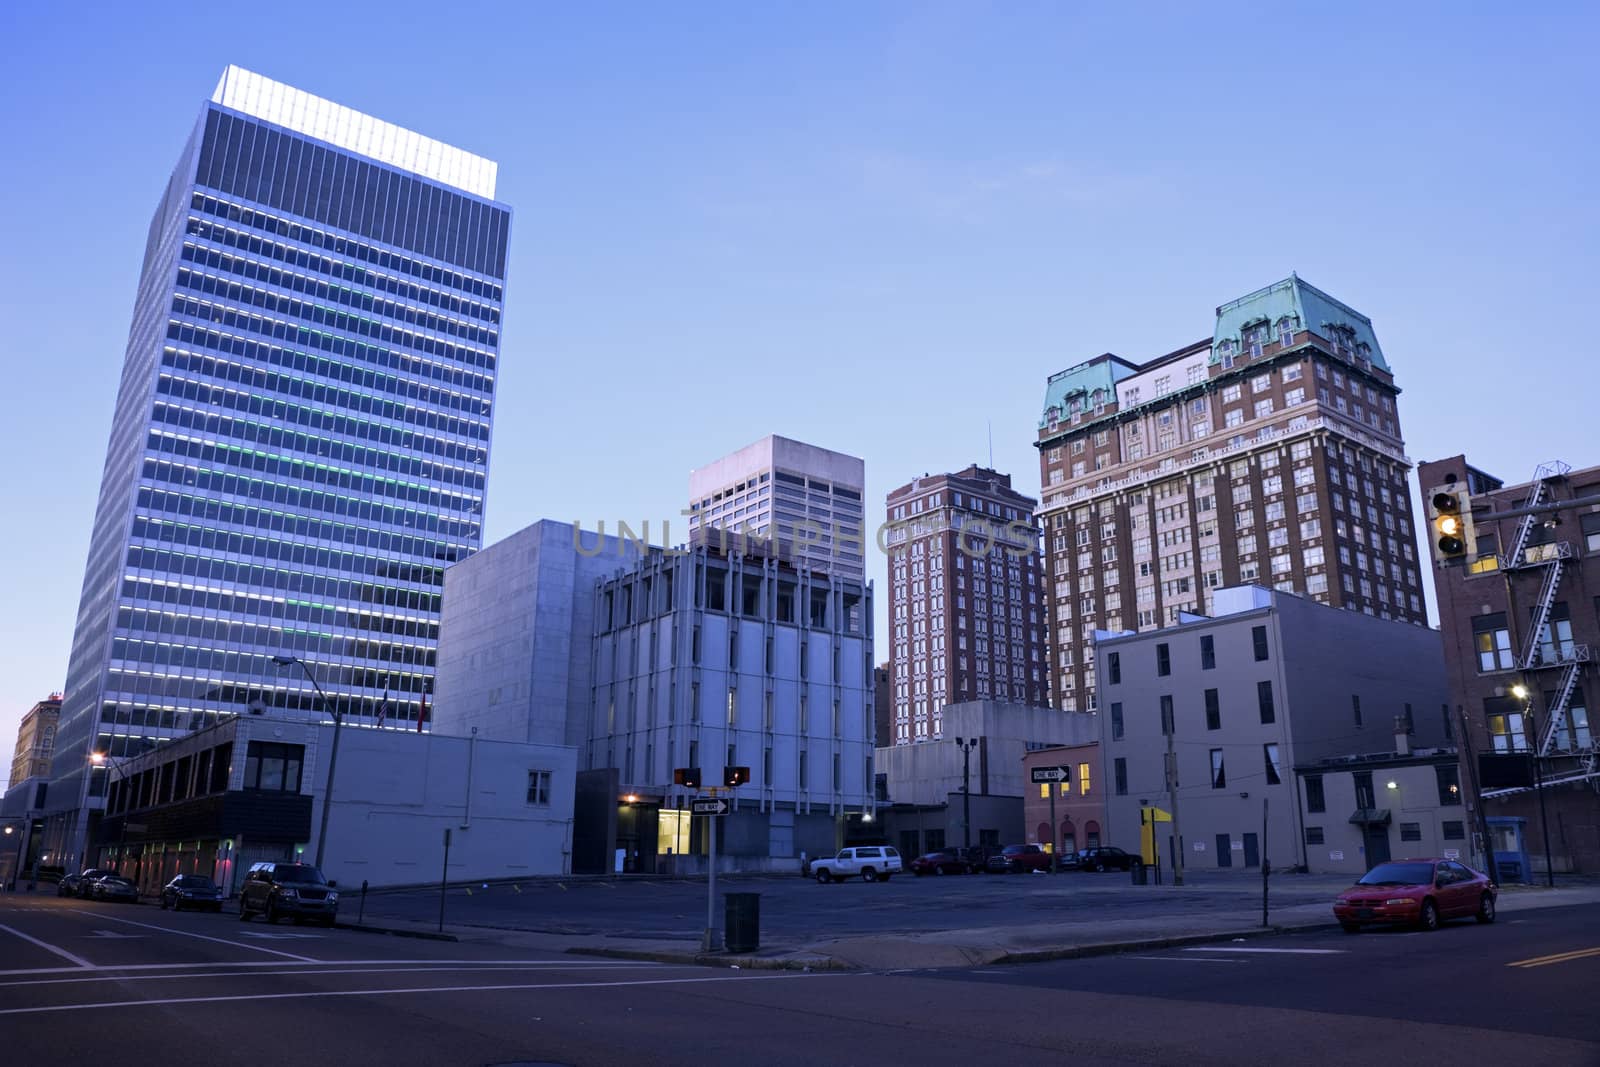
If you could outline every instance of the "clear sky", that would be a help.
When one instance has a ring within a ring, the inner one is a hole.
[[[678,518],[691,469],[772,431],[864,457],[870,514],[909,477],[986,460],[992,422],[994,465],[1038,493],[1034,432],[1047,374],[1107,350],[1140,361],[1210,334],[1215,305],[1296,272],[1370,316],[1401,388],[1401,424],[1415,460],[1458,454],[1509,480],[1525,480],[1542,459],[1596,464],[1594,341],[1599,8],[1592,5],[1377,4],[691,3],[92,3],[6,5],[0,19],[6,85],[0,102],[0,312],[5,370],[6,632],[0,652],[0,781],[23,710],[63,683],[108,427],[147,225],[180,148],[225,64],[233,63],[500,161],[499,197],[516,208],[487,515],[491,542],[539,518],[597,520]]]

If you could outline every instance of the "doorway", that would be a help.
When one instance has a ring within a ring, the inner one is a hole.
[[[1251,832],[1245,832],[1243,837],[1244,867],[1251,868],[1259,866],[1260,858],[1259,853],[1258,834]]]
[[[1369,870],[1380,863],[1388,862],[1391,857],[1387,826],[1380,824],[1369,824],[1365,829],[1364,834],[1367,866]]]

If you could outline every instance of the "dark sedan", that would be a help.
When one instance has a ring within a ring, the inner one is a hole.
[[[1108,870],[1130,870],[1137,858],[1121,849],[1113,846],[1097,846],[1079,850],[1077,869],[1092,872],[1102,872]]]
[[[954,847],[923,854],[910,861],[909,869],[914,875],[920,877],[926,874],[939,875],[968,873],[971,869],[969,863],[961,858]]]
[[[115,874],[106,874],[91,884],[91,895],[94,900],[131,902],[138,903],[138,890],[132,881]]]
[[[222,889],[208,876],[200,874],[188,874],[175,877],[161,890],[161,909],[171,908],[176,911],[186,908],[195,908],[221,912],[223,897]]]

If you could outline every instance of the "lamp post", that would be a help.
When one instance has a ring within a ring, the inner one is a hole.
[[[955,741],[963,756],[963,826],[964,848],[971,849],[970,804],[970,752],[980,743],[978,738],[964,739],[958,736]]]
[[[333,794],[332,793],[342,722],[342,716],[338,708],[330,703],[307,664],[296,656],[273,656],[274,663],[281,667],[295,664],[299,666],[316,691],[323,710],[332,714],[334,721],[334,733],[329,756],[321,818],[314,864],[322,870]]]
[[[14,890],[17,882],[21,875],[24,861],[23,846],[25,835],[17,834],[17,827],[8,822],[4,828],[4,833],[8,839],[15,835],[17,839],[17,856],[14,869],[9,880],[10,887]],[[6,887],[0,884],[0,890]]]
[[[1511,687],[1511,692],[1522,704],[1526,736],[1530,736],[1529,751],[1533,767],[1535,788],[1538,795],[1542,836],[1546,865],[1547,887],[1554,887],[1552,855],[1549,833],[1546,802],[1542,778],[1542,770],[1539,753],[1537,749],[1539,736],[1531,708],[1531,692],[1525,684],[1517,683]]]
[[[89,761],[94,767],[105,767],[111,772],[106,788],[106,804],[110,805],[112,787],[119,781],[126,781],[119,773],[125,759],[114,760],[104,751],[95,751],[90,754]],[[122,875],[121,866],[125,858],[125,849],[127,821],[128,813],[125,809],[119,828],[118,845],[118,859],[115,870]]]

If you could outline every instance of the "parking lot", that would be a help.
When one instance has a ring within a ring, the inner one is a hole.
[[[856,880],[823,885],[799,876],[721,876],[717,892],[759,892],[762,936],[786,940],[827,934],[841,936],[913,934],[954,929],[1130,919],[1148,915],[1196,918],[1260,908],[1261,883],[1258,871],[1189,873],[1184,887],[1133,884],[1129,874],[1065,872],[1054,874],[914,876],[904,872],[887,882],[866,883]],[[696,941],[705,923],[706,887],[705,880],[623,878],[551,880],[472,887],[451,887],[446,900],[447,922],[559,934]],[[364,908],[367,918],[424,921],[438,916],[438,889],[371,893]],[[1342,877],[1283,875],[1271,879],[1274,908],[1327,902],[1350,882]],[[359,899],[353,894],[345,899],[340,916],[348,922],[358,915]]]

